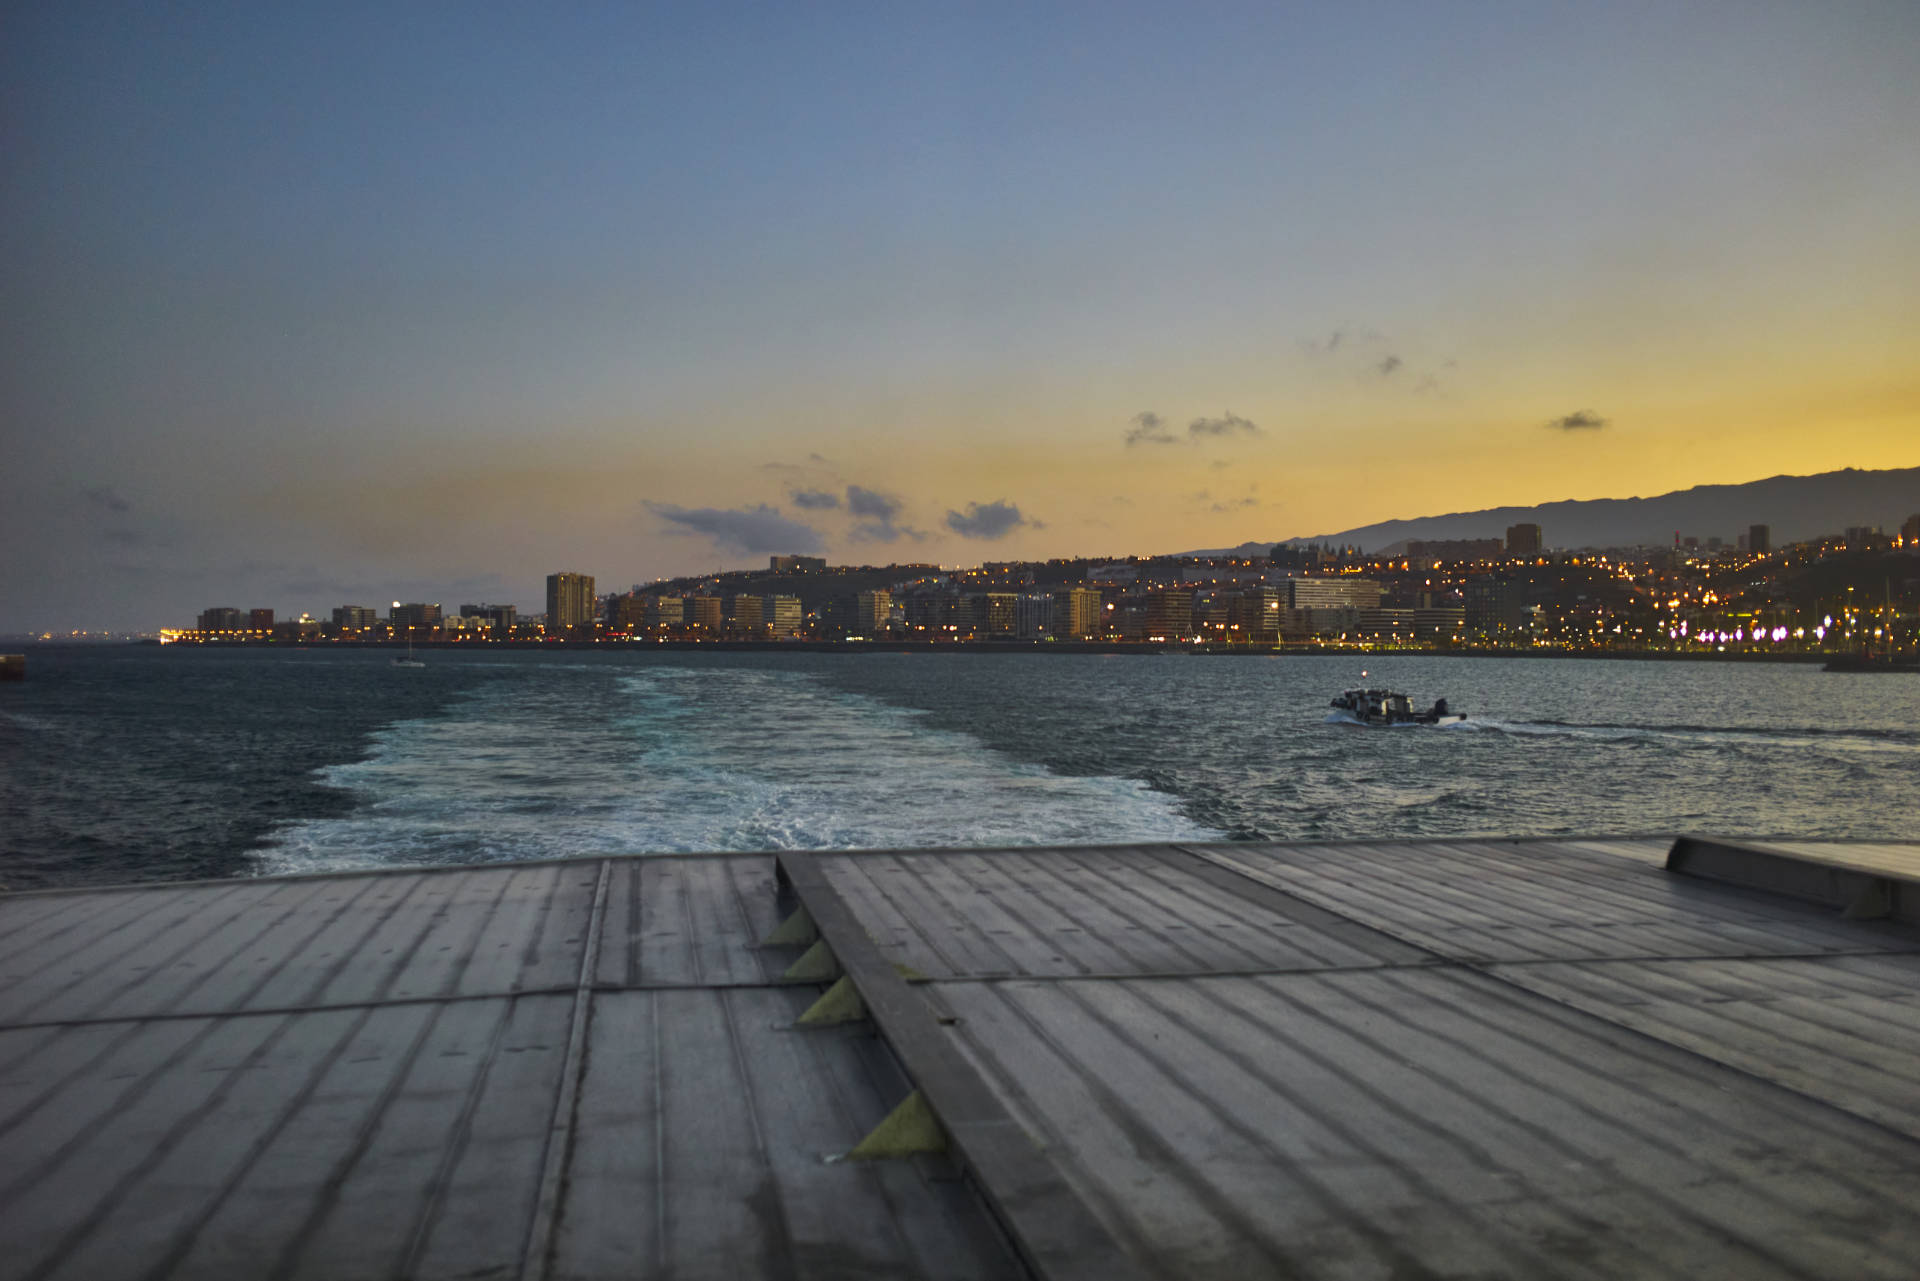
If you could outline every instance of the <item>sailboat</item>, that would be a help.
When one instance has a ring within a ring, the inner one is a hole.
[[[414,668],[424,668],[425,663],[413,657],[413,643],[411,629],[409,629],[406,656],[396,656],[391,659],[391,665],[395,667]]]

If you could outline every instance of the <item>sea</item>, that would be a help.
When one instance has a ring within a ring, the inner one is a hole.
[[[429,650],[421,668],[397,668],[380,650],[40,646],[29,652],[26,681],[0,684],[0,883],[10,890],[623,853],[1478,836],[1716,834],[1920,840],[1920,678],[1902,674],[1828,674],[1814,665],[1378,655],[1268,655]],[[1325,723],[1330,697],[1361,682],[1404,690],[1423,705],[1440,695],[1470,718],[1459,727],[1370,730]]]

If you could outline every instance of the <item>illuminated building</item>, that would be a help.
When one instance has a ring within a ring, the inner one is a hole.
[[[805,620],[800,597],[788,595],[768,595],[762,599],[762,622],[774,637],[791,637],[799,634]]]
[[[1370,639],[1405,643],[1412,640],[1415,634],[1414,609],[1385,607],[1354,610],[1349,629],[1353,634]]]
[[[430,631],[438,627],[442,617],[442,608],[440,604],[394,602],[390,611],[389,620],[395,632]]]
[[[1016,617],[1018,594],[1009,592],[984,592],[969,594],[966,599],[968,624],[973,635],[981,639],[1011,639],[1016,635],[1017,623]]]
[[[574,627],[594,622],[596,618],[595,580],[592,576],[570,572],[559,572],[546,577],[546,625],[549,632],[562,632]]]
[[[247,626],[248,631],[263,632],[271,632],[274,626],[275,612],[271,609],[256,608],[249,611]]]
[[[731,632],[737,636],[752,639],[765,635],[765,611],[763,597],[737,594],[727,598],[727,606]]]
[[[1281,614],[1280,593],[1276,587],[1259,587],[1244,590],[1236,594],[1229,603],[1228,624],[1235,638],[1250,643],[1273,643],[1279,639]]]
[[[1424,642],[1443,643],[1464,639],[1466,632],[1466,610],[1461,607],[1425,606],[1412,610],[1413,633],[1416,639]]]
[[[1104,615],[1102,595],[1097,589],[1076,587],[1053,594],[1054,617],[1051,630],[1054,636],[1063,639],[1087,639],[1104,634]]]
[[[647,603],[646,624],[651,627],[670,627],[682,625],[686,616],[685,599],[678,596],[658,596],[648,598]]]
[[[1019,639],[1034,640],[1050,634],[1053,617],[1054,599],[1050,593],[1025,593],[1020,595],[1016,603],[1015,620],[1015,632]]]
[[[884,589],[857,593],[855,603],[853,626],[857,634],[872,636],[885,629],[888,625],[892,610],[892,594]]]
[[[712,635],[718,635],[722,629],[723,617],[723,603],[717,595],[697,595],[685,598],[686,612],[685,621],[690,624],[702,628]]]
[[[1179,589],[1151,592],[1147,598],[1145,614],[1145,635],[1147,640],[1178,640],[1193,635],[1193,594]]]
[[[773,555],[769,561],[770,573],[785,573],[825,572],[826,567],[825,558],[797,555]]]
[[[334,608],[332,612],[332,622],[335,627],[344,631],[363,631],[373,628],[378,622],[377,611],[371,607],[355,605],[343,605]],[[469,612],[472,607],[465,607],[462,612]]]
[[[1466,586],[1465,623],[1474,633],[1488,635],[1520,630],[1526,625],[1527,589],[1524,583],[1509,579],[1490,577],[1477,577],[1469,580]]]
[[[1377,580],[1339,575],[1335,576],[1286,578],[1276,585],[1277,600],[1287,609],[1375,608],[1379,606],[1383,588]]]
[[[517,605],[478,604],[462,604],[460,611],[463,616],[483,620],[490,625],[496,638],[503,638],[509,635],[517,623]]]
[[[237,632],[243,628],[243,615],[239,609],[231,607],[215,607],[202,611],[198,617],[198,630],[205,632]]]
[[[649,610],[649,600],[632,592],[615,597],[611,602],[607,620],[610,626],[617,631],[632,632],[646,627]]]

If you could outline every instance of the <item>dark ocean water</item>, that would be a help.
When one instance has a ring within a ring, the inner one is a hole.
[[[1361,676],[1354,658],[1063,655],[427,652],[425,669],[395,669],[379,651],[131,648],[36,649],[25,683],[0,685],[0,882],[12,888],[619,852],[1213,839],[1713,832],[1920,840],[1920,678],[1835,674],[1804,666],[1520,659],[1372,658],[1370,679],[1472,714],[1460,728],[1366,731],[1323,724],[1328,698]]]

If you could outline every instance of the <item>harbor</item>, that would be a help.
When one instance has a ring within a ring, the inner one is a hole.
[[[1920,1242],[1920,888],[1920,845],[1682,839],[1224,843],[605,858],[13,894],[0,909],[0,1278],[351,1277],[1907,1277]]]

